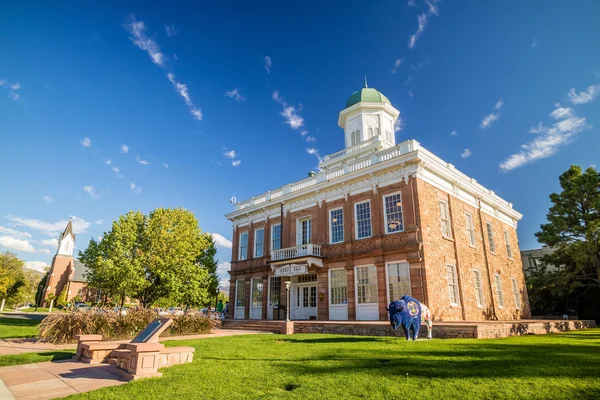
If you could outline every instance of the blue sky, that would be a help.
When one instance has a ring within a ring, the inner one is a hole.
[[[401,112],[402,124],[396,134],[398,142],[416,138],[422,145],[512,203],[525,216],[519,225],[521,249],[537,247],[534,233],[545,219],[550,193],[559,189],[557,177],[573,163],[586,167],[598,163],[600,112],[599,2],[473,2],[412,0],[365,2],[92,2],[30,3],[2,1],[0,20],[0,134],[3,142],[0,148],[0,248],[12,250],[35,267],[52,261],[54,240],[70,216],[75,216],[79,251],[109,228],[111,221],[127,211],[180,206],[194,211],[203,230],[220,235],[219,259],[223,264],[230,260],[231,226],[223,215],[232,210],[229,198],[244,199],[302,178],[317,166],[318,158],[344,147],[343,132],[337,125],[337,117],[349,95],[362,87],[365,74],[370,86],[382,91]]]

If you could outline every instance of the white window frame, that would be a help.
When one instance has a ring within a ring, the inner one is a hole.
[[[403,206],[402,195],[400,191],[388,194],[382,196],[382,206],[385,230],[385,234],[389,234],[403,232],[404,230]],[[400,199],[399,201],[401,205],[399,206],[400,210],[400,217],[401,229],[391,232],[389,231],[388,216],[386,206],[386,198],[398,195]]]
[[[447,239],[453,239],[452,234],[452,229],[450,215],[449,204],[447,200],[443,200],[439,199],[438,204],[440,211],[440,221],[442,233],[442,236]],[[445,219],[443,213],[447,214]],[[445,230],[447,229],[447,235]]]
[[[264,280],[261,277],[257,278],[251,278],[251,290],[250,303],[250,307],[254,308],[258,308],[263,306],[264,284]],[[260,297],[256,296],[259,286],[260,288]],[[255,298],[258,300],[255,302]]]
[[[459,291],[459,287],[457,269],[455,264],[446,263],[446,274],[448,290],[450,305],[453,306],[459,306],[460,304]],[[454,281],[452,288],[455,296],[455,302],[452,301],[451,292],[451,285],[448,274],[448,267],[452,268],[453,279]]]
[[[248,245],[249,235],[248,231],[244,231],[239,233],[238,257],[238,260],[247,260],[248,258]],[[242,244],[242,239],[243,235],[246,235],[246,243],[244,247]],[[246,251],[246,255],[242,258],[242,248],[244,248],[245,247]]]
[[[254,258],[259,258],[264,256],[264,241],[265,237],[264,232],[265,231],[264,227],[262,227],[254,230],[254,252],[253,254]],[[260,242],[260,255],[257,254],[258,247],[257,236],[258,231],[262,231],[262,242]]]
[[[344,213],[343,206],[339,206],[341,207],[337,207],[330,209],[328,214],[329,216],[329,244],[343,243],[345,239],[344,230]],[[341,223],[342,231],[342,239],[343,240],[334,242],[333,239],[333,228],[332,213],[335,211],[339,211],[337,210],[341,210],[342,219]]]
[[[475,229],[473,215],[472,213],[465,211],[466,230],[469,246],[476,248],[476,242]]]
[[[510,240],[510,238],[508,230],[504,229],[503,234],[504,232],[504,236],[507,254],[508,258],[512,260],[513,258],[513,254],[511,245]]]
[[[378,280],[377,267],[372,264],[363,265],[355,266],[354,274],[355,286],[355,301],[356,305],[371,305],[378,304]],[[374,276],[375,278],[373,283],[369,281],[368,285],[375,285],[375,293],[374,297],[375,301],[370,303],[365,302],[361,303],[359,301],[360,296],[358,291],[359,286],[358,273],[359,269],[369,268],[375,272]]]
[[[500,309],[504,308],[505,304],[503,290],[502,280],[500,274],[494,274],[495,289],[497,297],[498,297],[498,305]]]
[[[475,291],[476,299],[476,303],[478,308],[484,308],[485,306],[484,294],[483,289],[483,282],[481,276],[481,271],[478,269],[472,269],[473,281],[473,286]],[[479,288],[477,285],[477,280],[479,280]]]
[[[235,303],[234,307],[236,308],[240,308],[245,307],[245,284],[246,280],[241,279],[243,280],[236,280],[236,288]],[[240,294],[240,287],[243,287],[243,295],[240,299],[239,292]],[[241,300],[242,304],[240,306],[238,300]]]
[[[391,302],[390,285],[389,266],[393,264],[406,264],[408,267],[408,291],[407,295],[412,296],[412,283],[410,277],[410,265],[408,261],[406,260],[398,260],[400,261],[389,262],[385,263],[386,288],[388,305]]]
[[[490,250],[490,253],[495,254],[496,254],[496,246],[493,229],[493,226],[491,222],[486,222],[486,233],[487,233]]]
[[[296,245],[299,246],[303,245],[302,240],[303,239],[302,234],[302,222],[307,220],[310,221],[309,224],[309,235],[308,240],[306,244],[312,243],[312,220],[311,216],[305,216],[296,219]]]
[[[515,304],[516,309],[519,310],[521,309],[521,299],[518,287],[517,281],[515,277],[511,277],[512,290],[513,292]]]
[[[362,201],[354,203],[354,211],[355,239],[358,240],[371,238],[373,234],[372,217],[372,208],[370,204],[370,200],[364,200],[366,201]],[[370,235],[368,236],[363,237],[359,237],[358,222],[359,222],[357,216],[357,207],[362,204],[364,204],[365,203],[369,203],[369,217]]]
[[[270,232],[271,230],[270,239],[270,251],[282,249],[282,234],[281,223],[271,225],[271,226]],[[279,249],[275,249],[273,245],[274,241],[274,228],[276,227],[278,226],[280,227],[279,242]]]
[[[329,294],[329,303],[330,307],[340,307],[347,306],[348,304],[348,291],[347,274],[347,270],[344,268],[334,268],[336,269],[331,269],[328,271],[329,275],[328,277],[329,281],[329,286],[328,290]],[[332,282],[332,272],[335,271],[345,271],[344,275],[346,279],[345,284],[346,282],[346,289],[345,298],[346,298],[345,302],[333,304],[332,299],[333,301],[332,290],[333,289]]]

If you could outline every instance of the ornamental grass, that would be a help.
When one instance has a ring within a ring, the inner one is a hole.
[[[159,317],[156,311],[149,309],[135,308],[128,310],[125,315],[111,309],[78,310],[65,313],[49,314],[38,326],[38,335],[41,339],[53,343],[68,343],[75,342],[75,335],[92,334],[99,334],[103,336],[103,340],[111,340],[132,339],[154,319]],[[219,329],[222,323],[216,318],[210,318],[202,313],[195,311],[189,311],[182,315],[171,315],[167,317],[173,319],[173,324],[161,336],[204,334],[209,333],[214,329]]]

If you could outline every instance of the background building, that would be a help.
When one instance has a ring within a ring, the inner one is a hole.
[[[400,114],[383,94],[366,87],[352,94],[339,115],[338,124],[344,131],[345,149],[325,157],[319,165],[320,171],[304,179],[235,204],[235,210],[226,216],[233,223],[233,250],[230,275],[230,316],[239,319],[277,319],[279,306],[287,306],[285,282],[290,284],[290,313],[292,319],[347,320],[386,320],[388,303],[406,294],[412,295],[429,306],[436,320],[453,320],[516,319],[530,316],[516,230],[517,222],[522,216],[506,201],[411,140],[395,144],[394,125]]]

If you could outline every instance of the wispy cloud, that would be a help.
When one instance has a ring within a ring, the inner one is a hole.
[[[121,145],[120,149],[121,153],[126,153],[124,154],[128,153],[129,149],[129,146],[125,144]]]
[[[320,164],[323,160],[319,154],[319,152],[317,149],[313,148],[307,148],[306,150],[308,154],[313,155],[318,158],[318,160]]]
[[[170,166],[166,163],[163,163],[164,168],[168,169],[169,167]]]
[[[270,56],[265,56],[264,58],[265,64],[264,68],[268,73],[269,75],[271,73],[272,61]]]
[[[101,219],[97,220],[95,220],[94,223],[98,225],[104,224],[102,223],[105,222]]]
[[[116,173],[118,174],[120,171],[121,170],[117,167],[112,167],[111,170]]]
[[[187,85],[176,81],[174,76],[172,73],[168,73],[167,76],[174,86],[177,91],[184,100],[189,109],[190,114],[192,114],[199,122],[203,118],[201,110],[199,108],[195,107],[190,97]]]
[[[136,156],[136,162],[143,165],[148,165],[149,163],[150,162],[142,159],[138,156]]]
[[[55,222],[48,222],[35,219],[22,218],[14,215],[8,215],[6,218],[12,222],[17,226],[23,226],[38,231],[43,234],[50,236],[55,236],[64,230],[69,220],[62,220]],[[71,216],[73,227],[75,234],[86,233],[88,228],[93,224],[75,216]]]
[[[464,159],[470,157],[472,155],[472,151],[471,153],[470,149],[466,148],[461,154],[461,157]]]
[[[240,94],[238,88],[234,88],[233,90],[225,92],[225,96],[232,98],[238,102],[238,103],[244,101],[245,99],[245,97]]]
[[[52,197],[46,195],[45,197],[44,195],[44,201],[48,203],[52,203],[53,199]]]
[[[22,85],[18,82],[16,82],[12,84],[9,83],[5,80],[0,80],[0,87],[5,86],[7,87],[9,91],[8,96],[14,101],[20,103],[21,101],[21,96],[16,91],[20,89]]]
[[[399,115],[394,125],[394,132],[398,132],[403,130],[404,126],[404,122],[401,116]]]
[[[226,158],[228,158],[232,159],[236,157],[236,153],[235,150],[231,150],[223,153]]]
[[[47,249],[38,249],[37,252],[47,254],[51,254],[51,251]]]
[[[143,190],[139,187],[137,187],[135,183],[131,182],[130,184],[130,188],[132,192],[136,194],[140,194],[142,191]]]
[[[414,96],[414,93],[412,91],[408,91],[409,97],[411,100]]]
[[[155,64],[160,66],[164,65],[165,58],[158,45],[153,39],[148,36],[146,32],[147,28],[143,21],[137,21],[134,15],[130,15],[122,26],[131,34],[130,38],[135,45],[147,53]]]
[[[600,84],[588,86],[584,91],[577,93],[575,88],[571,89],[568,94],[569,98],[572,103],[577,105],[579,104],[583,104],[591,102],[600,94]]]
[[[179,30],[173,25],[165,25],[165,30],[168,37],[172,37],[176,36],[179,32]]]
[[[289,106],[277,90],[275,90],[272,95],[273,100],[282,105],[283,109],[279,114],[284,117],[285,123],[289,125],[291,128],[296,130],[300,128],[304,125],[304,119],[298,113],[297,109],[293,106]]]
[[[391,71],[391,73],[393,73],[394,74],[398,72],[399,68],[403,63],[404,62],[404,58],[397,58],[394,63],[394,65]]]
[[[241,160],[235,160],[233,161],[232,162],[232,166],[236,167],[240,165],[241,164]]]
[[[503,162],[499,166],[501,170],[507,172],[538,160],[549,157],[557,153],[561,147],[570,143],[578,133],[591,128],[587,123],[585,117],[578,117],[572,109],[561,108],[560,104],[556,104],[556,109],[550,113],[550,116],[557,121],[550,126],[545,126],[540,122],[537,126],[530,128],[530,133],[536,134],[536,137],[528,143],[521,145],[521,151],[510,156]]]
[[[436,4],[438,0],[433,0],[429,1],[425,0],[429,10],[425,13],[421,13],[418,17],[418,28],[416,32],[409,38],[409,48],[412,49],[415,47],[417,41],[423,33],[428,23],[429,18],[433,15],[439,15],[439,9]]]
[[[17,230],[11,228],[0,226],[0,234],[8,235],[17,238],[31,238],[32,236],[30,233],[26,232],[17,231]]]
[[[220,234],[216,233],[211,233],[211,235],[216,246],[218,247],[231,249],[232,247],[232,242]]]
[[[90,148],[91,146],[91,139],[87,137],[85,137],[80,143],[83,147],[87,147]]]
[[[111,165],[112,163],[113,162],[109,159],[105,160],[105,162],[106,165]]]
[[[84,186],[83,188],[84,192],[88,193],[92,198],[97,199],[99,196],[94,187],[90,185],[91,186]]]
[[[502,108],[503,104],[504,104],[502,99],[499,99],[494,106],[495,112],[492,112],[485,116],[480,124],[480,128],[482,129],[486,129],[492,126],[492,124],[500,118],[500,114],[498,111]]]
[[[40,241],[40,242],[42,245],[51,247],[56,248],[58,245],[58,240],[55,238],[51,238],[53,239],[45,239]]]
[[[32,253],[36,251],[31,244],[27,240],[19,239],[9,236],[0,236],[0,247],[12,250]]]
[[[535,38],[532,43],[531,48],[535,48],[536,47],[538,43],[538,39],[536,38]]]
[[[456,130],[452,130],[454,131],[450,132],[450,136],[456,136],[457,135],[457,131]]]

